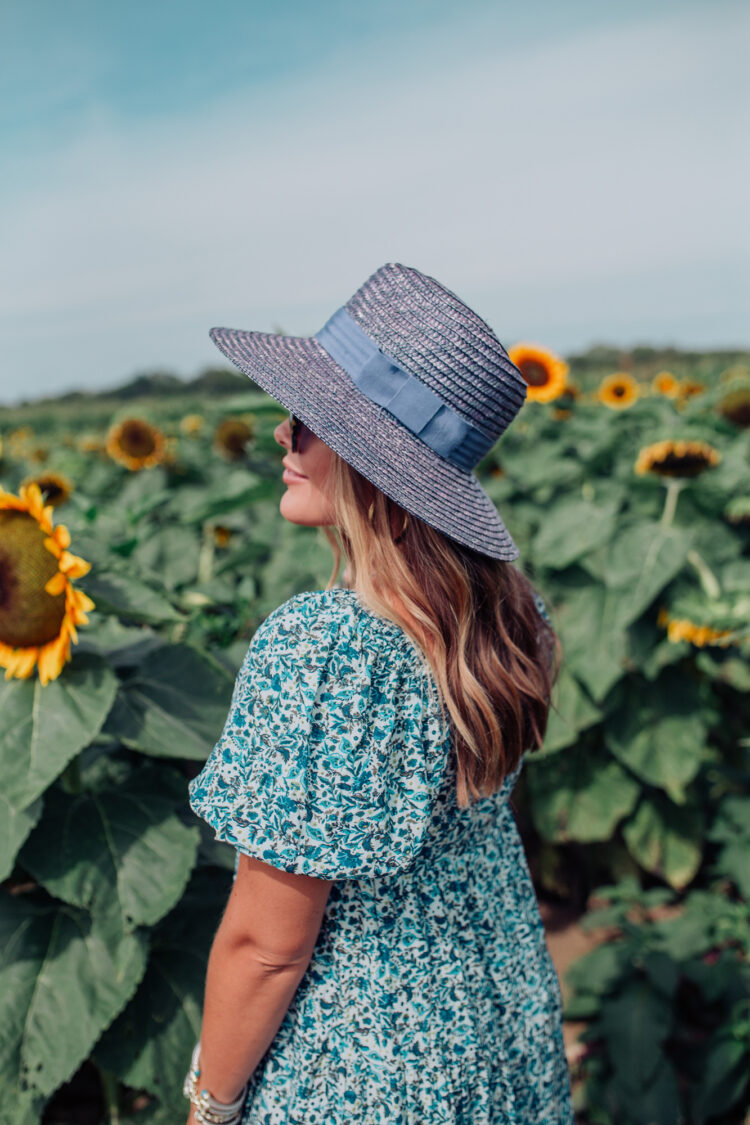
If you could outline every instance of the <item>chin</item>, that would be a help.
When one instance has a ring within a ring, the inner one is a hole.
[[[327,505],[321,503],[320,497],[316,495],[310,496],[307,488],[300,485],[288,486],[280,501],[280,514],[288,521],[299,525],[315,527],[332,523],[332,514],[329,510]]]

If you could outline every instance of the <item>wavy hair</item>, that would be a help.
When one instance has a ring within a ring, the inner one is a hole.
[[[541,618],[534,603],[535,590],[529,579],[513,564],[489,557],[460,544],[405,511],[334,452],[327,484],[336,526],[323,528],[334,552],[334,568],[326,589],[336,585],[343,554],[348,578],[366,607],[401,626],[424,652],[439,688],[443,715],[447,706],[456,764],[456,795],[459,808],[498,790],[505,776],[515,768],[524,752],[540,748],[546,730],[552,687],[559,674],[561,647],[554,630]]]

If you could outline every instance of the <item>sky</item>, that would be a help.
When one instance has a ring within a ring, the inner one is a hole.
[[[569,355],[596,343],[717,348],[750,346],[750,227],[746,197],[750,173],[749,8],[737,0],[525,0],[524,4],[495,0],[211,0],[112,0],[2,0],[0,21],[0,403],[76,389],[105,389],[145,371],[168,370],[186,377],[224,361],[207,336],[212,325],[310,335],[384,262],[399,261],[438,278],[488,321],[506,346],[526,339]]]

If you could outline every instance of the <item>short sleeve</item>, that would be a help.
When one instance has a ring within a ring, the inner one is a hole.
[[[286,871],[332,879],[387,875],[411,865],[423,846],[448,757],[447,732],[427,664],[405,633],[393,624],[366,612],[350,594],[335,589],[296,595],[271,614],[256,632],[239,672],[224,730],[201,773],[190,783],[190,807],[212,827],[217,837],[244,853]]]

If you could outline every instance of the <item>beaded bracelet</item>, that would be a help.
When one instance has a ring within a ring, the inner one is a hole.
[[[199,1090],[198,1083],[200,1076],[199,1060],[201,1044],[199,1040],[194,1049],[189,1070],[185,1078],[183,1089],[184,1096],[189,1099],[195,1111],[195,1118],[199,1125],[239,1125],[248,1086],[247,1082],[237,1099],[231,1103],[223,1103],[216,1100],[207,1089]]]

